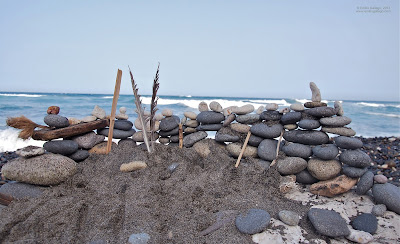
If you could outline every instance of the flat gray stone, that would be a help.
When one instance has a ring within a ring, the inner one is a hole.
[[[370,233],[371,235],[375,234],[377,230],[378,224],[377,218],[373,214],[367,213],[363,213],[355,218],[351,223],[351,224],[354,229]]]
[[[349,177],[354,178],[358,178],[365,174],[368,170],[368,168],[360,168],[347,166],[343,166],[342,169],[343,174]]]
[[[359,195],[363,195],[367,193],[372,187],[374,182],[373,177],[374,179],[374,175],[371,171],[367,171],[360,179],[357,184],[356,193]]]
[[[178,127],[180,122],[180,118],[178,116],[172,115],[174,116],[167,117],[161,120],[160,123],[160,127],[159,125],[160,130],[165,131],[170,131]]]
[[[294,130],[290,131],[285,131],[283,135],[284,139],[291,142],[304,144],[309,145],[320,145],[329,142],[329,138],[327,134],[323,132],[319,131],[307,131]]]
[[[268,139],[264,139],[259,145],[257,151],[258,156],[262,159],[266,160],[267,161],[273,161],[276,157],[276,152],[278,140]]]
[[[277,168],[278,172],[282,175],[291,175],[296,174],[302,171],[306,168],[307,168],[307,161],[302,158],[298,157],[285,157],[287,158],[277,160]]]
[[[196,119],[199,123],[206,124],[218,124],[222,122],[225,118],[223,114],[221,113],[216,112],[212,111],[202,111],[204,112],[200,112],[197,116]]]
[[[328,133],[335,134],[342,136],[346,136],[350,137],[356,135],[356,133],[353,129],[346,127],[331,127],[323,126],[321,129],[321,131]]]
[[[165,131],[161,130],[160,129],[159,134],[161,137],[165,137],[177,135],[179,134],[179,126],[169,131]],[[183,126],[183,131],[185,128],[185,126]]]
[[[307,169],[304,170],[296,174],[296,181],[303,184],[313,184],[319,181],[319,180],[315,178],[315,177],[311,175]]]
[[[49,114],[44,117],[44,122],[51,127],[60,128],[68,127],[69,126],[69,122],[67,118],[59,115],[51,114]]]
[[[274,138],[279,137],[283,129],[283,126],[280,124],[275,124],[271,126],[268,125],[263,123],[259,123],[261,124],[256,124],[252,126],[250,130],[252,134],[266,139],[270,139]]]
[[[85,134],[73,137],[72,140],[76,142],[77,143],[79,148],[87,149],[91,149],[92,148],[96,145],[104,141],[105,137],[104,135],[98,135],[94,132],[92,131]]]
[[[260,114],[260,118],[261,120],[272,121],[277,121],[281,119],[282,115],[283,114],[281,114],[277,111],[265,111]]]
[[[369,156],[364,152],[358,149],[356,150],[346,150],[340,154],[339,159],[342,163],[346,164],[353,167],[364,168],[370,166],[371,160]]]
[[[244,115],[240,115],[236,117],[236,121],[239,123],[246,124],[253,124],[260,121],[260,115],[258,114],[248,114]]]
[[[305,114],[306,113],[313,116],[318,117],[330,117],[336,114],[336,110],[334,108],[330,107],[316,107],[312,108],[305,110]]]
[[[298,126],[303,129],[309,130],[316,129],[320,127],[320,122],[317,120],[303,119],[298,122]]]
[[[334,137],[334,141],[337,146],[343,149],[358,149],[362,147],[363,146],[363,142],[359,139],[358,138],[342,136],[337,136],[339,137]]]
[[[284,223],[291,226],[295,226],[299,224],[300,218],[299,214],[298,214],[295,212],[287,210],[281,210],[278,214],[279,219]]]
[[[69,140],[59,140],[55,141],[49,141],[45,143],[44,144],[43,146],[46,151],[57,154],[66,155],[70,155],[74,153],[78,150],[78,145],[75,141]]]
[[[199,125],[196,129],[198,130],[196,131],[217,131],[221,129],[223,127],[221,123],[217,124],[203,124]]]
[[[242,214],[239,214],[236,218],[235,222],[236,226],[241,233],[248,234],[252,235],[263,231],[269,224],[271,219],[270,215],[267,211],[260,209],[249,209],[246,213]]]
[[[387,209],[394,212],[398,214],[400,214],[400,188],[395,186],[395,185],[388,183],[384,183],[386,184],[376,184],[372,187],[372,191],[375,201],[379,204],[381,203],[386,205]]]
[[[218,142],[236,142],[240,140],[239,136],[235,135],[224,134],[217,132],[215,136],[215,140]]]
[[[90,154],[89,153],[87,150],[81,150],[83,149],[79,150],[72,154],[68,156],[70,158],[77,162],[80,162],[84,160],[89,157]]]
[[[113,134],[112,138],[117,139],[125,139],[133,135],[136,131],[133,129],[132,129],[128,131],[121,130],[117,129],[113,129]],[[101,135],[108,136],[109,130],[109,128],[105,128],[103,129],[99,129],[98,128],[97,133]]]
[[[321,118],[320,121],[321,124],[327,126],[342,127],[351,123],[352,122],[351,118],[344,116],[333,116],[335,117],[331,117]]]
[[[0,187],[0,193],[6,194],[11,196],[16,199],[29,198],[34,198],[38,197],[42,195],[43,189],[40,187],[34,185],[17,182],[10,182],[5,184]]]
[[[41,155],[45,153],[45,151],[43,147],[31,146],[26,146],[26,147],[19,149],[16,152],[16,154],[22,157],[23,157],[27,158]]]
[[[132,129],[133,125],[134,124],[130,121],[126,120],[115,120],[114,123],[114,128],[117,129],[128,131]]]
[[[316,146],[312,149],[314,156],[324,160],[330,160],[336,158],[336,157],[339,153],[339,149],[333,144],[322,144],[324,145],[320,145]]]
[[[302,116],[301,117],[301,112],[289,112],[281,116],[281,123],[285,124],[296,124],[296,122],[300,121]]]
[[[310,146],[302,144],[296,143],[291,143],[282,147],[282,151],[288,156],[293,157],[309,158],[312,154],[312,150]]]
[[[350,231],[345,220],[340,215],[340,214],[332,210],[320,209],[315,208],[311,208],[307,214],[309,219],[316,230],[321,234],[330,237],[335,237],[348,236],[350,233]]]
[[[203,131],[199,131],[188,135],[183,138],[183,145],[186,147],[191,147],[197,142],[207,137],[208,135],[207,133]]]

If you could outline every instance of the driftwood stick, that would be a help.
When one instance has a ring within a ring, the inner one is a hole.
[[[183,127],[181,122],[179,125],[179,148],[183,148]]]
[[[111,150],[112,142],[113,132],[115,120],[115,116],[117,105],[118,100],[120,91],[121,80],[122,76],[122,71],[118,69],[113,98],[111,113],[109,129],[107,145],[106,152],[107,155]]]
[[[14,199],[13,197],[7,194],[0,193],[0,204],[3,205],[8,206]]]
[[[235,165],[236,169],[239,166],[240,162],[241,159],[243,155],[246,148],[248,142],[251,135],[251,132],[249,131],[246,138],[241,151],[237,161]]]
[[[100,129],[105,127],[109,125],[109,121],[105,119],[103,120],[99,120],[91,122],[78,124],[75,125],[71,125],[67,127],[58,129],[50,130],[45,129],[41,130],[37,130],[33,132],[32,137],[33,139],[38,140],[44,140],[46,141],[55,139],[60,138],[66,138],[86,133],[96,129]]]
[[[276,161],[278,157],[279,153],[280,146],[282,139],[284,131],[283,129],[282,131],[279,138],[277,146],[276,154],[276,158],[274,159],[270,165],[270,167],[276,164]]]

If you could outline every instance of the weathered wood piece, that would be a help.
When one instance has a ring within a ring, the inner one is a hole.
[[[111,113],[109,130],[108,137],[106,153],[107,154],[111,151],[112,139],[114,126],[115,120],[115,116],[117,105],[118,100],[120,91],[121,80],[122,76],[122,71],[118,69],[113,98]]]
[[[103,120],[99,120],[91,122],[78,124],[69,126],[64,128],[50,130],[46,129],[38,130],[34,131],[32,135],[32,138],[36,140],[42,140],[47,141],[59,138],[66,138],[82,134],[98,129],[104,128],[109,125],[109,120],[105,119]]]

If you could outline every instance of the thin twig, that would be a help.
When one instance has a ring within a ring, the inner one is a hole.
[[[272,162],[270,165],[270,167],[274,165],[275,165],[277,158],[278,158],[280,146],[282,139],[284,131],[285,130],[282,130],[278,141],[276,153],[276,157]]]
[[[183,127],[181,122],[179,125],[179,148],[183,148]]]
[[[243,155],[246,148],[248,142],[251,135],[251,131],[248,131],[248,133],[243,146],[237,161],[235,165],[236,169],[239,166],[240,162],[241,159]]]
[[[151,103],[150,118],[149,117],[150,122],[151,138],[150,137],[152,151],[154,151],[154,136],[155,118],[154,120],[155,114],[158,109],[156,108],[158,99],[157,94],[157,92],[159,88],[159,81],[158,83],[159,75],[159,69],[160,63],[158,63],[158,67],[156,73],[153,84],[153,91]]]
[[[138,115],[140,123],[142,124],[144,141],[146,145],[148,152],[152,152],[151,151],[149,144],[149,141],[147,136],[145,119],[144,118],[144,109],[143,109],[141,101],[140,96],[138,93],[138,89],[136,85],[131,71],[129,66],[128,66],[130,73],[131,80],[133,91],[135,98],[136,111]]]

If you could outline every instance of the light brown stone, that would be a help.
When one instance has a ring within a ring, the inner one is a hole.
[[[106,154],[107,145],[107,141],[100,143],[96,145],[88,151],[90,152],[88,153],[101,154]],[[114,142],[112,142],[112,150],[113,148],[114,147],[118,145]]]
[[[242,146],[244,146],[240,143],[231,143],[226,146],[226,148],[230,154],[231,155],[236,158],[238,157],[242,149]],[[254,146],[247,145],[243,155],[244,158],[249,157],[257,157],[257,147],[252,147]]]
[[[232,123],[234,124],[230,124],[231,129],[240,133],[248,133],[246,132],[250,131],[250,126],[245,124],[237,123]]]
[[[55,106],[50,106],[49,108],[48,106],[47,113],[48,114],[55,114],[55,115],[59,114],[60,108],[61,107]]]
[[[296,187],[296,176],[294,175],[288,175],[280,178],[280,182],[279,187],[280,192],[285,194],[295,189]]]
[[[211,152],[209,147],[206,143],[200,142],[198,142],[193,145],[194,150],[202,157],[204,158],[208,156]]]
[[[358,179],[348,177],[344,175],[342,175],[333,179],[325,181],[321,181],[317,183],[312,184],[310,188],[310,192],[314,194],[323,196],[332,197],[344,193],[348,191],[356,184]]]

